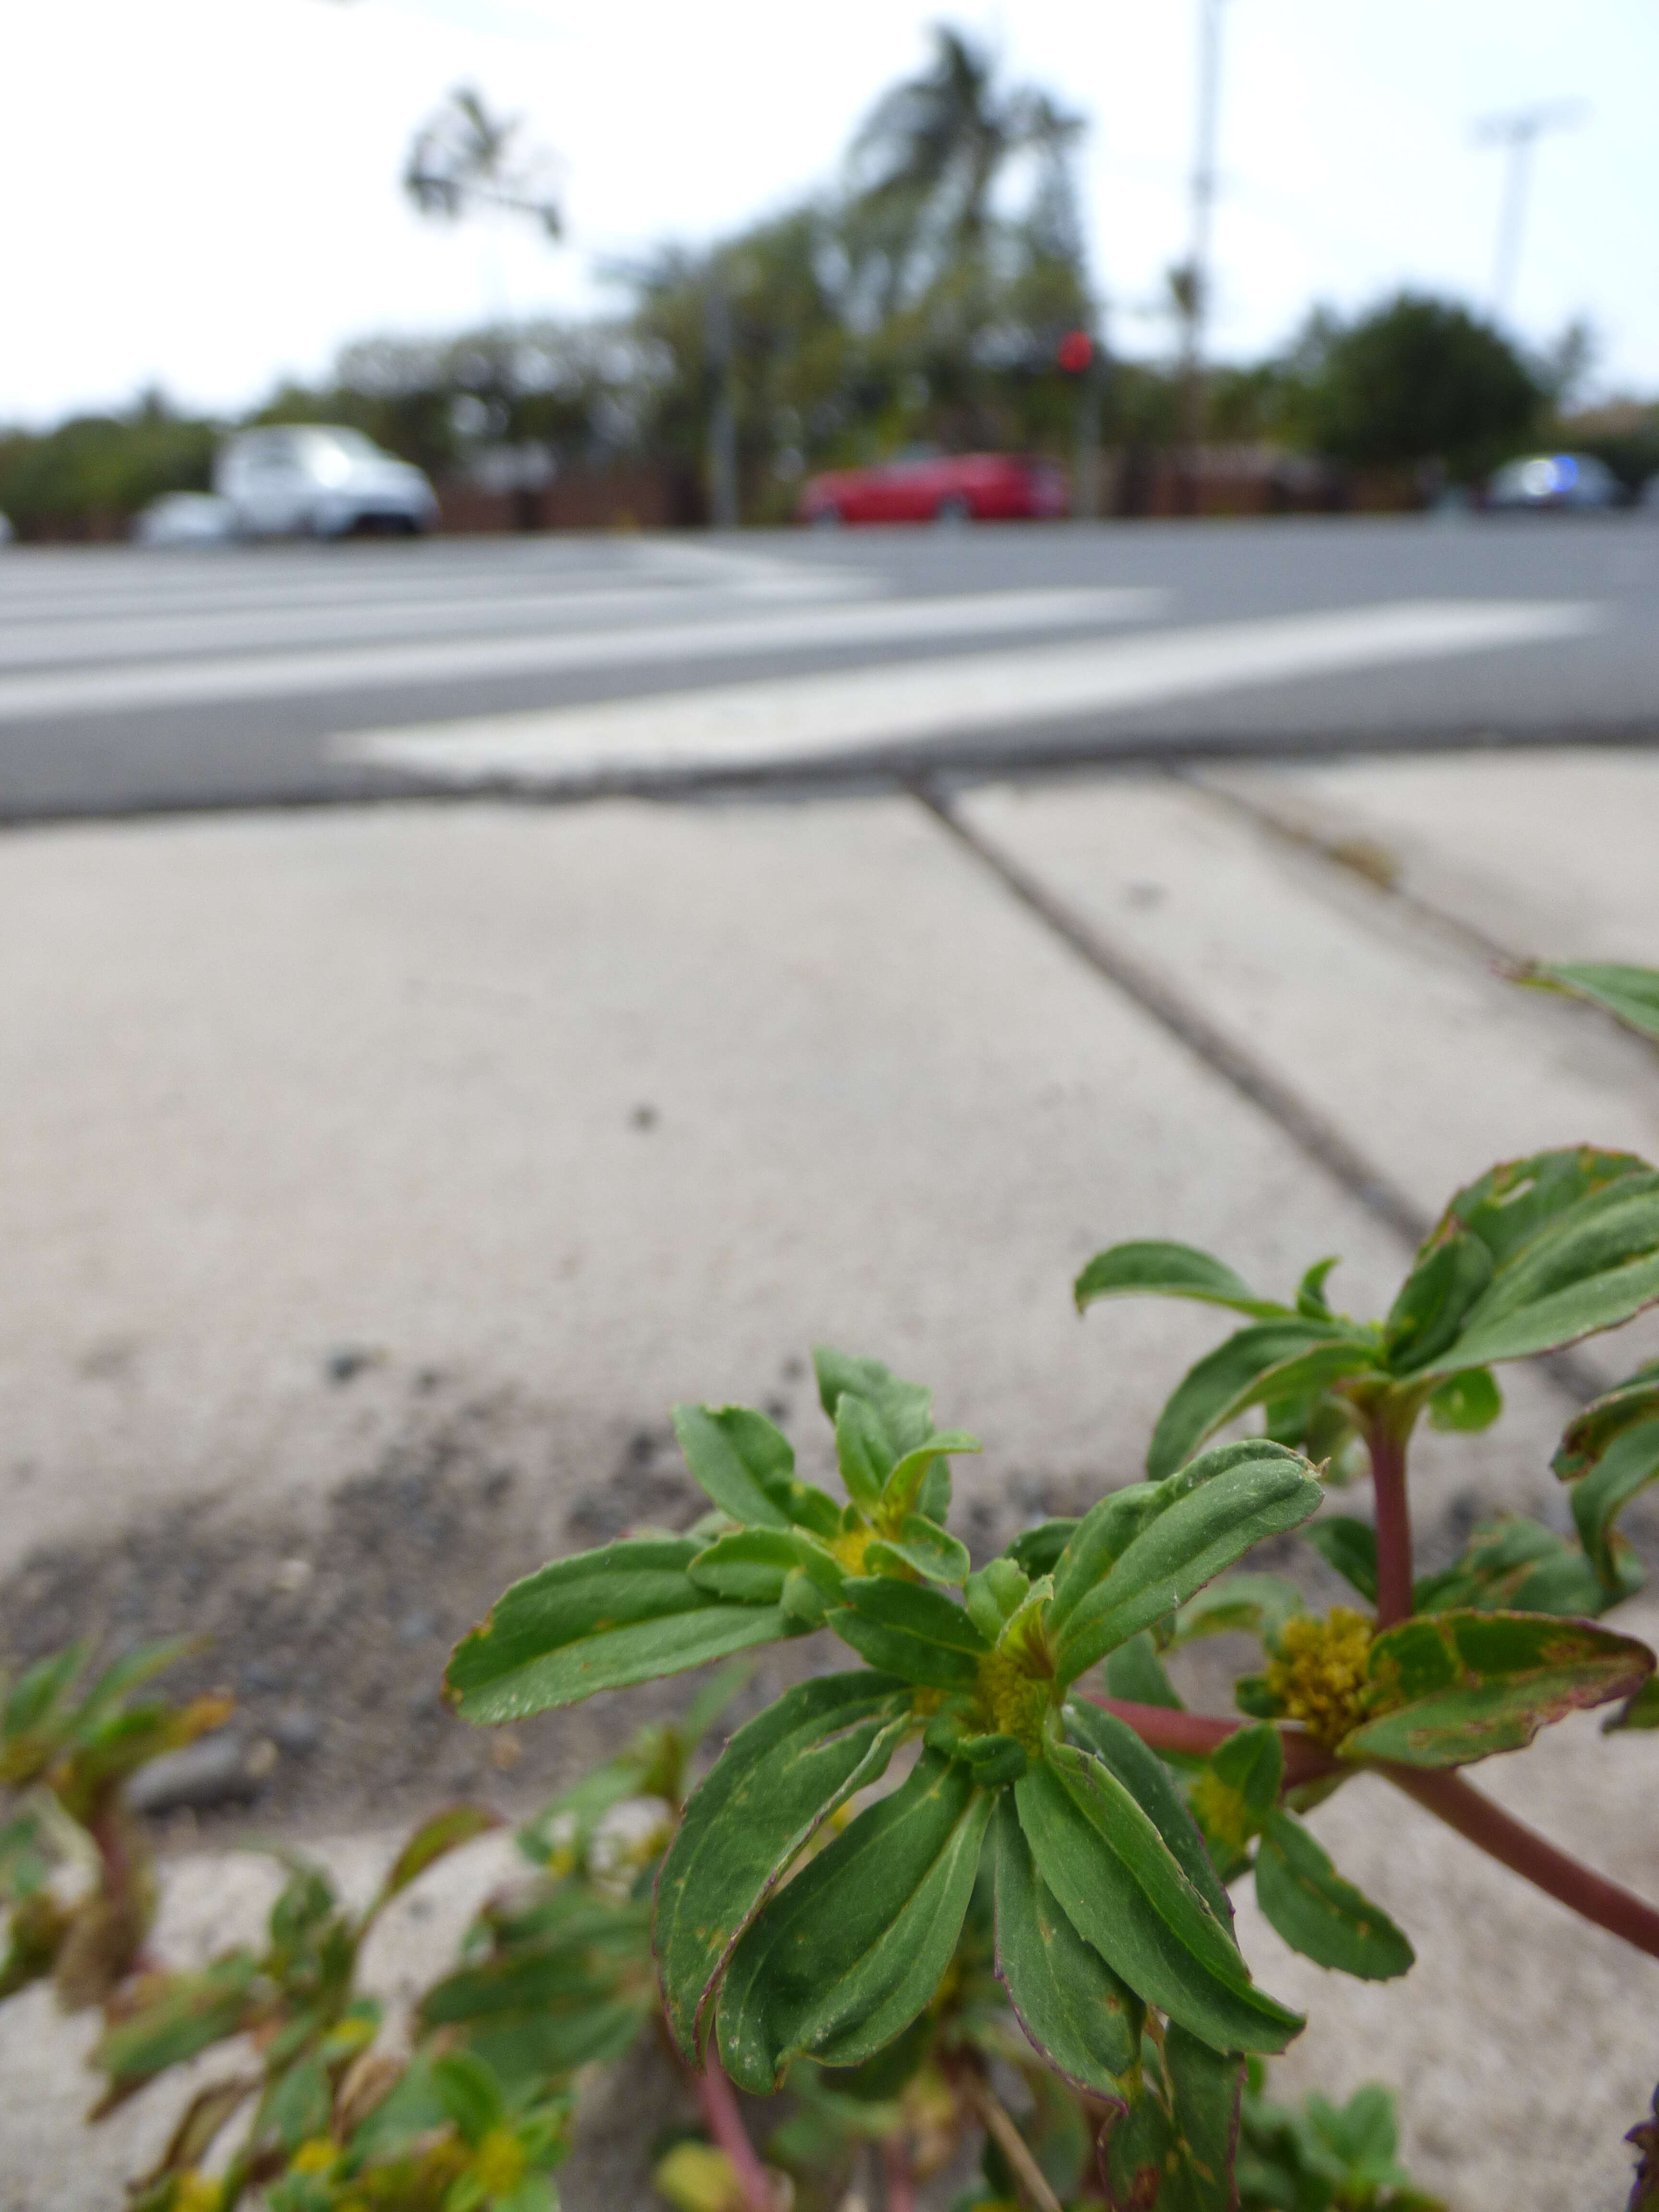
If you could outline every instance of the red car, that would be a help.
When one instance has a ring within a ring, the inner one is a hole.
[[[809,526],[830,526],[843,523],[952,522],[1055,518],[1067,513],[1067,488],[1064,472],[1054,465],[1030,456],[988,453],[950,456],[932,448],[908,448],[887,463],[821,475],[809,479],[801,494],[798,514]]]

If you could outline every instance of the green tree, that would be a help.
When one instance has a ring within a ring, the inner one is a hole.
[[[1346,328],[1324,313],[1311,319],[1291,360],[1291,374],[1300,391],[1291,410],[1291,426],[1319,452],[1358,465],[1397,465],[1438,459],[1458,477],[1480,473],[1536,431],[1546,396],[1533,370],[1496,329],[1455,303],[1404,291]]]

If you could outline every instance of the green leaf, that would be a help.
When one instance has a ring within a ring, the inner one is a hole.
[[[1094,1563],[1093,1513],[1081,1523],[1056,1575],[1054,1619],[1058,1633],[1057,1674],[1061,1683],[1072,1681],[1113,1648],[1176,1608],[1263,1538],[1297,1526],[1316,1512],[1324,1499],[1322,1487],[1298,1455],[1261,1439],[1218,1447],[1158,1486],[1158,1510],[1085,1596],[1077,1595],[1083,1576]]]
[[[442,2108],[467,2143],[475,2148],[492,2129],[501,2126],[506,2118],[506,2107],[500,2085],[491,2069],[474,2054],[456,2051],[434,2059],[430,2069],[432,2082]]]
[[[1192,1368],[1169,1400],[1156,1426],[1147,1456],[1147,1473],[1155,1480],[1176,1470],[1211,1434],[1255,1405],[1310,1395],[1340,1380],[1376,1370],[1378,1350],[1372,1338],[1343,1331],[1334,1323],[1287,1318],[1255,1322],[1235,1333]]]
[[[1627,1701],[1617,1715],[1609,1717],[1602,1725],[1602,1734],[1610,1734],[1631,1729],[1640,1730],[1659,1729],[1659,1675],[1650,1678],[1635,1695]]]
[[[7,1741],[34,1731],[57,1710],[84,1668],[91,1652],[90,1640],[84,1640],[45,1658],[26,1670],[10,1687],[4,1711],[3,1735]]]
[[[1134,1994],[1078,1934],[1037,1873],[1011,1794],[1004,1792],[996,1814],[995,1967],[1024,2033],[1048,2063],[1079,2088],[1114,2101],[1122,2099],[1122,2078],[1139,2061],[1144,2008]]]
[[[1118,1699],[1181,1711],[1183,1703],[1173,1687],[1149,1632],[1142,1632],[1109,1655],[1104,1663],[1108,1694]]]
[[[1014,1785],[1019,1819],[1038,1871],[1076,1930],[1145,2001],[1156,2004],[1214,2049],[1281,2051],[1304,2023],[1255,1988],[1231,1936],[1211,1911],[1134,1796],[1097,1759],[1059,1747]]]
[[[1405,1973],[1415,1961],[1411,1943],[1385,1913],[1337,1875],[1328,1856],[1305,1827],[1287,1813],[1272,1808],[1267,1813],[1255,1863],[1255,1894],[1264,1916],[1291,1947],[1323,1966],[1364,1979],[1382,1981]]]
[[[1180,1243],[1149,1240],[1119,1243],[1096,1255],[1075,1280],[1074,1297],[1079,1313],[1102,1297],[1127,1295],[1164,1295],[1221,1305],[1258,1318],[1285,1316],[1284,1304],[1260,1298],[1232,1268],[1203,1251]]]
[[[1613,1527],[1625,1505],[1659,1476],[1659,1380],[1609,1395],[1623,1401],[1614,1416],[1608,1398],[1597,1401],[1570,1427],[1554,1462],[1557,1472],[1575,1481],[1571,1503],[1580,1540],[1605,1587],[1621,1595],[1620,1563],[1613,1550]]]
[[[789,1575],[799,1569],[828,1596],[839,1596],[844,1572],[828,1549],[812,1536],[798,1528],[750,1528],[722,1534],[696,1555],[688,1571],[692,1583],[718,1599],[743,1605],[778,1604]]]
[[[1461,1559],[1451,1567],[1414,1584],[1413,1611],[1422,1614],[1456,1610],[1510,1611],[1577,1617],[1597,1615],[1641,1585],[1641,1570],[1632,1559],[1608,1554],[1609,1586],[1605,1586],[1586,1552],[1534,1521],[1510,1515],[1479,1527]]]
[[[1233,1925],[1231,1903],[1190,1811],[1163,1761],[1124,1721],[1083,1699],[1071,1698],[1063,1710],[1069,1738],[1097,1758],[1152,1820],[1164,1843],[1207,1907],[1224,1929]]]
[[[1176,1646],[1216,1634],[1246,1632],[1271,1642],[1290,1617],[1306,1610],[1301,1592],[1287,1578],[1269,1573],[1248,1571],[1220,1577],[1188,1601],[1176,1613],[1172,1641]]]
[[[922,1502],[925,1486],[936,1468],[950,1455],[976,1455],[982,1449],[978,1439],[966,1431],[952,1431],[930,1434],[921,1445],[908,1449],[892,1465],[885,1480],[880,1503],[883,1524],[890,1524],[897,1517],[907,1516],[918,1508],[927,1510]]]
[[[441,1809],[424,1820],[408,1838],[387,1875],[367,1918],[373,1920],[382,1908],[440,1859],[479,1837],[502,1826],[502,1816],[485,1806],[459,1802]]]
[[[724,1657],[790,1632],[778,1607],[732,1605],[720,1601],[692,1582],[687,1570],[703,1547],[693,1538],[638,1538],[551,1563],[507,1589],[484,1621],[458,1644],[445,1674],[445,1696],[464,1720],[495,1723],[580,1701],[599,1690],[631,1686]]]
[[[720,2058],[733,2081],[753,2094],[770,2093],[792,2057],[809,2052],[828,2065],[854,2065],[883,2048],[931,2002],[952,1955],[967,1910],[993,1800],[975,1789],[965,1768],[926,1751],[908,1779],[890,1796],[868,1808],[764,1907],[735,1948],[719,2002],[717,2028]]]
[[[1427,1408],[1431,1427],[1441,1431],[1468,1433],[1482,1431],[1498,1419],[1504,1407],[1501,1390],[1487,1368],[1472,1368],[1453,1374],[1431,1394]]]
[[[965,1546],[934,1522],[916,1513],[906,1513],[895,1534],[872,1540],[866,1549],[866,1562],[869,1567],[887,1573],[908,1567],[931,1581],[957,1587],[964,1583],[971,1570],[971,1558]]]
[[[849,1497],[866,1514],[873,1514],[878,1509],[888,1474],[895,1463],[887,1432],[875,1407],[854,1393],[847,1390],[837,1401],[835,1416],[835,1434],[838,1467]]]
[[[1425,1246],[1417,1273],[1425,1273],[1439,1252],[1467,1237],[1483,1247],[1493,1269],[1489,1282],[1459,1316],[1455,1333],[1442,1345],[1438,1332],[1412,1345],[1390,1346],[1396,1373],[1427,1376],[1536,1354],[1621,1323],[1659,1298],[1659,1174],[1635,1156],[1579,1149],[1537,1155],[1498,1167],[1455,1197],[1442,1223]]]
[[[1299,1283],[1295,1303],[1296,1311],[1304,1318],[1320,1320],[1332,1318],[1332,1313],[1325,1291],[1325,1285],[1329,1275],[1340,1263],[1339,1255],[1331,1255],[1314,1263],[1306,1270]]]
[[[1024,1531],[1008,1546],[1005,1555],[1032,1579],[1052,1572],[1079,1522],[1073,1518],[1051,1518]]]
[[[995,1642],[1006,1625],[1029,1597],[1032,1580],[1005,1554],[988,1561],[985,1568],[968,1576],[963,1587],[968,1612],[987,1638]]]
[[[819,1825],[852,1795],[878,1780],[907,1725],[909,1699],[897,1681],[860,1671],[816,1678],[792,1689],[736,1733],[690,1802],[656,1878],[654,1935],[666,2017],[680,2049],[693,2063],[708,1999],[735,1942]]]
[[[977,1681],[980,1661],[992,1648],[963,1608],[936,1589],[880,1577],[848,1578],[842,1587],[846,1603],[832,1611],[829,1622],[836,1633],[872,1666],[917,1685],[951,1691],[973,1688]]]
[[[301,2060],[283,2075],[270,2093],[264,2113],[265,2128],[277,2138],[284,2150],[291,2154],[308,2139],[328,2133],[333,2100],[327,2070],[319,2058],[313,2057]]]
[[[488,2064],[510,2091],[516,2085],[540,2089],[550,2080],[568,2076],[581,2068],[619,2060],[629,2051],[653,2018],[657,2007],[643,1991],[629,1995],[604,1996],[586,1994],[562,2005],[546,2005],[477,2022],[466,2030],[466,2045]]]
[[[924,1386],[902,1380],[882,1363],[871,1358],[845,1353],[826,1345],[813,1347],[812,1358],[822,1409],[833,1423],[840,1397],[848,1391],[861,1397],[877,1409],[890,1437],[895,1457],[920,1442],[933,1430],[933,1393]]]
[[[1378,1583],[1376,1540],[1372,1524],[1347,1516],[1327,1516],[1314,1522],[1303,1531],[1304,1539],[1373,1607],[1376,1603]]]
[[[1455,1766],[1528,1744],[1540,1727],[1572,1711],[1634,1695],[1654,1671],[1654,1656],[1643,1644],[1591,1624],[1519,1613],[1460,1611],[1413,1618],[1379,1634],[1370,1647],[1368,1674],[1373,1693],[1389,1700],[1390,1708],[1353,1730],[1339,1747],[1345,1758],[1383,1759],[1425,1768]]]
[[[1109,2118],[1102,2140],[1101,2163],[1109,2212],[1236,2212],[1238,2199],[1233,2177],[1244,2067],[1242,2059],[1216,2053],[1176,2026],[1166,2033],[1163,2056],[1169,2087],[1167,2100],[1145,2084],[1123,2118]]]
[[[1216,1748],[1206,1763],[1211,1779],[1237,1801],[1237,1832],[1240,1842],[1261,1830],[1276,1805],[1283,1781],[1284,1761],[1283,1745],[1277,1728],[1267,1723],[1236,1729]]]
[[[719,1408],[683,1403],[672,1409],[672,1425],[691,1474],[716,1506],[743,1524],[782,1528],[799,1524],[830,1538],[836,1532],[840,1513],[832,1498],[795,1478],[793,1448],[775,1425],[759,1413],[740,1406]]]
[[[1659,1042],[1659,970],[1626,963],[1590,963],[1531,964],[1516,972],[1514,981],[1534,988],[1559,991],[1599,1006],[1637,1034]]]
[[[878,1360],[842,1353],[826,1346],[814,1348],[813,1359],[822,1407],[833,1424],[841,1396],[848,1392],[859,1397],[874,1410],[880,1422],[889,1468],[906,1452],[922,1443],[933,1431],[933,1393],[925,1387],[901,1380]]]
[[[1592,1401],[1570,1422],[1553,1461],[1553,1472],[1564,1482],[1571,1482],[1592,1472],[1617,1437],[1629,1429],[1659,1416],[1659,1360],[1643,1365],[1613,1389]]]
[[[1425,1245],[1396,1297],[1384,1326],[1388,1358],[1395,1372],[1405,1374],[1436,1358],[1455,1341],[1471,1309],[1491,1284],[1496,1268],[1491,1249],[1478,1237],[1455,1227]]]
[[[243,2030],[258,2006],[256,1961],[248,1954],[234,1952],[198,1972],[173,1974],[141,2008],[106,2031],[91,2052],[90,2063],[110,2076],[112,2099]]]
[[[634,1963],[645,1949],[646,1911],[635,1906],[628,1917],[601,1929],[575,1926],[563,1937],[515,1940],[476,1963],[462,1966],[434,1984],[421,2000],[420,2018],[427,2027],[473,2023],[495,2018],[579,2010],[612,2001],[619,1992],[622,1966]]]

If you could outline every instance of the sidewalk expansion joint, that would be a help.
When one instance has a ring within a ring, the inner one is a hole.
[[[926,778],[910,781],[908,789],[952,839],[1104,982],[1123,995],[1273,1125],[1413,1254],[1435,1223],[1319,1110],[1239,1040],[1225,1032],[1161,974],[1106,936],[961,815],[936,782]],[[1534,1363],[1570,1400],[1583,1405],[1607,1387],[1602,1379],[1570,1349],[1545,1356]]]

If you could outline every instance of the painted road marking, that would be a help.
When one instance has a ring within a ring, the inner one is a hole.
[[[981,730],[1016,727],[1329,673],[1586,635],[1602,626],[1603,611],[1593,604],[1551,601],[1407,601],[1321,614],[1166,629],[1132,637],[961,655],[844,673],[802,675],[574,707],[342,736],[331,749],[333,758],[404,770],[457,785],[513,783],[561,787],[625,775],[781,767],[896,745],[927,744]]]
[[[441,680],[750,656],[848,646],[881,646],[995,633],[1066,629],[1142,619],[1158,611],[1166,594],[1133,587],[1015,590],[826,606],[567,634],[386,643],[312,652],[154,661],[0,678],[0,720],[18,720],[222,700],[272,697]]]

